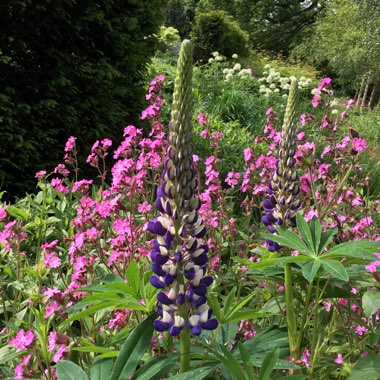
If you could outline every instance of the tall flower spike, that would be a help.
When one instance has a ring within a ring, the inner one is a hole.
[[[277,159],[276,170],[273,174],[272,179],[268,187],[266,197],[263,203],[265,214],[262,218],[262,223],[267,226],[268,231],[272,233],[276,232],[275,226],[295,226],[295,214],[302,204],[298,196],[300,192],[299,183],[299,178],[295,166],[296,161],[295,156],[297,146],[296,141],[297,127],[295,123],[295,109],[297,98],[297,91],[298,85],[296,80],[293,80],[291,84],[288,99],[282,130],[282,135]],[[267,242],[269,251],[276,251],[282,247],[271,240],[267,239]]]
[[[173,336],[178,336],[183,329],[189,329],[193,335],[199,335],[203,329],[211,330],[217,327],[217,320],[211,318],[212,312],[206,303],[207,288],[212,282],[212,278],[206,275],[206,264],[208,260],[208,247],[203,238],[206,232],[203,222],[198,213],[200,202],[196,196],[197,182],[192,159],[193,146],[192,127],[192,46],[190,41],[186,40],[182,42],[178,63],[174,89],[171,119],[169,126],[169,143],[162,176],[162,182],[157,191],[157,198],[154,204],[161,215],[148,223],[148,230],[157,236],[151,254],[153,275],[150,280],[152,285],[162,290],[157,296],[159,318],[154,321],[154,328],[159,331],[168,331]]]

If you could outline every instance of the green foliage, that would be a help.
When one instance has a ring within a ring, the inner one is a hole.
[[[37,170],[51,167],[59,161],[63,154],[61,148],[70,135],[77,135],[81,161],[86,157],[88,145],[97,138],[115,138],[127,117],[131,122],[138,120],[138,114],[144,101],[144,91],[141,79],[148,59],[154,52],[156,45],[155,34],[164,17],[162,0],[130,0],[122,2],[101,0],[93,1],[46,2],[37,4],[30,0],[14,2],[7,0],[2,2],[0,17],[0,125],[1,132],[0,149],[0,187],[13,195],[34,189],[34,174]]]
[[[223,55],[229,57],[236,53],[238,53],[243,56],[247,55],[248,51],[247,52],[248,37],[247,33],[242,30],[236,21],[224,11],[210,11],[210,12],[198,14],[195,18],[195,22],[191,34],[191,38],[194,44],[194,60],[206,62],[212,52],[217,51]]]
[[[169,50],[173,49],[180,45],[180,37],[178,33],[178,30],[172,27],[161,26],[158,34],[159,48],[161,52],[165,52]]]

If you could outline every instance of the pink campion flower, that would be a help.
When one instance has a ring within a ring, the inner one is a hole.
[[[286,287],[282,284],[279,284],[277,287],[278,291],[280,292],[284,292],[285,288]]]
[[[345,108],[347,109],[351,108],[351,106],[355,103],[354,99],[349,99],[347,103]]]
[[[357,333],[359,336],[363,336],[368,330],[366,327],[358,324],[355,328],[356,335]]]
[[[65,353],[69,351],[69,347],[64,345],[59,345],[57,350],[53,357],[53,361],[56,363],[62,359],[64,357]]]
[[[310,353],[307,347],[303,352],[302,355],[302,361],[305,365],[307,369],[308,368],[310,367],[309,357],[310,359]]]
[[[17,333],[16,337],[9,341],[9,344],[17,347],[17,351],[21,351],[25,349],[27,347],[32,344],[35,336],[33,331],[29,330],[25,333],[24,329],[22,329]]]
[[[50,332],[48,336],[48,351],[51,352],[55,349],[57,337],[57,333],[53,331],[54,332]]]
[[[144,201],[144,202],[138,205],[138,211],[143,214],[148,214],[151,210],[152,206],[146,201]]]
[[[357,206],[361,206],[363,204],[363,200],[361,198],[357,197],[353,199],[351,203],[353,207],[354,205],[354,207]]]
[[[67,177],[70,173],[69,171],[64,164],[58,164],[56,168],[54,169],[54,173],[57,173],[63,175],[65,177]]]
[[[342,354],[338,354],[336,359],[334,361],[335,363],[341,365],[339,364],[343,364],[343,359]]]
[[[350,137],[349,136],[345,136],[340,143],[337,143],[334,148],[337,149],[342,150],[346,149],[350,141]]]
[[[7,216],[6,207],[7,209],[7,205],[2,205],[4,206],[0,206],[0,219],[3,219]]]
[[[35,178],[39,179],[37,180],[42,180],[46,174],[47,172],[45,170],[41,170],[36,173],[35,174]]]
[[[55,190],[64,194],[67,194],[69,191],[68,187],[64,186],[62,180],[58,178],[53,178],[50,183],[50,184]]]
[[[61,261],[59,257],[55,256],[55,254],[54,252],[50,252],[50,253],[45,254],[43,258],[44,263],[43,266],[45,269],[46,267],[53,268],[59,268],[61,264]]]
[[[358,153],[363,151],[366,149],[367,145],[366,141],[363,139],[358,137],[354,137],[352,141],[352,149],[356,152]]]
[[[353,287],[351,290],[351,294],[355,294],[354,295],[358,294],[358,290],[357,289]]]
[[[103,148],[107,148],[112,146],[112,140],[111,140],[107,138],[106,138],[102,140],[101,143],[103,146]]]
[[[244,160],[245,162],[249,162],[252,158],[252,153],[250,148],[245,148],[244,151]]]
[[[325,307],[326,311],[329,312],[330,312],[332,304],[328,301],[326,300],[322,302]]]
[[[315,209],[313,209],[309,211],[304,217],[307,222],[311,220],[313,217],[317,217],[318,219],[318,211]]]
[[[64,151],[67,152],[69,152],[73,150],[75,146],[75,142],[77,138],[73,136],[72,136],[70,137],[69,137],[65,145]]]
[[[200,125],[202,126],[206,124],[207,123],[207,119],[208,117],[206,114],[206,117],[203,113],[199,113],[198,116],[198,120]]]
[[[302,126],[305,126],[306,124],[307,123],[315,120],[315,117],[313,115],[309,114],[301,114],[299,118]]]
[[[192,155],[193,163],[197,163],[199,160],[199,156],[195,154]]]
[[[312,105],[315,109],[322,101],[322,100],[318,95],[314,95],[311,102]]]
[[[327,85],[329,85],[331,83],[332,79],[328,77],[326,77],[322,79],[318,85],[317,89],[320,91]]]
[[[90,186],[93,182],[93,180],[86,180],[84,179],[82,180],[76,182],[75,181],[71,191],[73,193],[77,192],[86,193],[90,190],[89,189]]]
[[[303,140],[305,136],[305,132],[301,131],[303,132],[301,132],[298,134],[297,135],[297,141],[299,141]]]
[[[241,174],[239,172],[235,172],[231,171],[233,172],[229,172],[225,181],[229,186],[234,186],[238,184],[238,179],[239,181]]]
[[[321,164],[318,168],[319,178],[323,178],[325,179],[328,173],[331,166],[331,164]]]
[[[331,151],[331,147],[332,146],[328,145],[323,149],[322,155],[321,153],[321,158],[322,158]]]
[[[47,305],[45,309],[45,313],[44,318],[48,318],[56,312],[60,310],[60,308],[57,302],[55,301],[54,301]]]
[[[24,357],[20,363],[16,366],[14,371],[15,379],[16,380],[20,380],[24,378],[24,371],[23,367],[28,365],[31,358],[31,354],[28,354],[28,355]]]

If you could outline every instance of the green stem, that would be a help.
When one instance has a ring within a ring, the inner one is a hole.
[[[180,372],[183,373],[189,371],[190,367],[190,343],[191,345],[190,337],[190,333],[187,325],[185,325],[185,326],[181,333],[180,340]]]
[[[288,264],[284,264],[285,284],[285,294],[286,314],[286,318],[287,322],[290,351],[292,359],[298,359],[297,340],[297,330],[296,317],[294,311],[294,306],[293,304],[294,300],[293,295],[292,272],[291,264],[286,263]]]
[[[312,283],[307,285],[308,286],[305,303],[300,325],[300,330],[298,334],[297,342],[296,346],[298,352],[299,351],[301,346],[304,331],[306,327],[307,322],[307,318],[309,309],[312,291],[313,287]]]
[[[318,321],[319,299],[319,281],[318,279],[316,286],[315,296],[314,317],[313,332],[311,346],[311,357],[312,359],[310,364],[309,379],[309,380],[313,380],[313,375],[314,367],[316,356],[318,350],[317,349],[316,343],[318,332]]]

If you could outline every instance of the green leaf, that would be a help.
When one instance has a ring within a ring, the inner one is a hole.
[[[57,379],[60,380],[88,380],[88,378],[86,374],[81,367],[70,361],[62,360],[57,363],[56,367],[57,373]]]
[[[168,373],[169,371],[172,372],[176,370],[178,362],[179,362],[179,358],[177,354],[170,354],[168,355],[164,355],[156,357],[150,360],[136,372],[132,378],[132,380],[158,380]]]
[[[236,293],[236,287],[233,287],[230,291],[228,295],[224,304],[223,312],[225,316],[226,315],[227,315],[234,300]]]
[[[213,356],[223,364],[223,365],[230,373],[235,379],[246,379],[246,377],[238,361],[227,349],[224,345],[219,345],[219,350],[222,351],[221,353],[215,350],[212,351],[212,356]]]
[[[369,317],[376,313],[379,308],[380,310],[380,292],[371,290],[364,292],[362,299],[362,303],[363,309],[368,318]]]
[[[217,319],[220,323],[224,323],[224,321],[222,311],[220,307],[220,303],[218,299],[218,296],[215,294],[209,293],[211,294],[207,294],[207,302],[213,313]]]
[[[193,370],[177,375],[167,378],[167,380],[201,380],[203,379],[211,373],[218,367],[216,366],[206,366]]]
[[[310,283],[312,283],[314,279],[316,274],[320,267],[322,263],[322,260],[316,259],[311,261],[310,261],[302,266],[302,273],[304,278]]]
[[[22,351],[17,352],[15,347],[14,347],[7,345],[1,348],[0,349],[0,365],[6,364],[6,363],[11,361],[24,354]]]
[[[126,270],[126,274],[128,281],[128,283],[133,289],[136,297],[139,293],[140,281],[140,276],[139,269],[138,265],[136,261],[132,260],[128,265],[127,272]]]
[[[272,313],[259,311],[256,309],[248,309],[246,310],[239,311],[235,313],[228,318],[223,321],[226,322],[240,322],[241,320],[250,319],[256,319],[268,317],[276,314]]]
[[[322,234],[320,243],[319,245],[318,254],[321,254],[325,248],[329,245],[333,238],[336,233],[337,235],[338,230],[339,229],[335,227],[331,229],[326,231]]]
[[[108,380],[110,376],[112,370],[113,364],[113,360],[110,358],[96,358],[94,361],[90,370],[90,376],[91,380]]]
[[[270,375],[274,368],[279,356],[279,349],[275,347],[272,351],[267,354],[262,364],[262,366],[259,375],[259,380],[270,380]]]
[[[343,265],[338,261],[334,260],[323,260],[322,264],[325,271],[329,273],[335,278],[345,281],[349,281],[349,277],[347,271]]]
[[[99,303],[87,309],[72,316],[64,321],[64,323],[71,323],[71,322],[81,318],[85,317],[94,313],[100,310],[110,307],[115,306],[119,304],[114,301],[109,301],[111,302],[105,302]]]
[[[319,253],[319,248],[322,236],[322,226],[320,221],[317,217],[313,217],[311,221],[310,222],[310,228],[313,239],[314,246],[314,250],[317,256]]]
[[[72,351],[85,352],[105,353],[113,351],[104,347],[91,345],[92,346],[75,347],[71,348]]]
[[[322,258],[352,257],[365,260],[371,261],[375,261],[378,259],[376,255],[372,254],[380,251],[380,242],[373,242],[366,240],[361,240],[359,241],[353,241],[342,243],[337,245],[331,249],[325,254],[320,256]]]
[[[239,341],[238,346],[243,364],[244,364],[247,374],[249,380],[255,380],[255,378],[253,368],[249,354],[247,350],[244,345],[240,342]]]
[[[315,252],[313,239],[312,236],[311,231],[303,216],[299,213],[296,214],[296,219],[297,227],[301,235],[308,246],[310,250]]]
[[[17,219],[21,219],[25,221],[27,221],[29,217],[28,213],[24,210],[20,208],[18,208],[14,206],[9,205],[6,210],[10,215]]]
[[[255,294],[253,293],[250,294],[242,299],[240,301],[233,305],[232,309],[225,315],[225,320],[227,321],[234,316],[235,313],[237,312],[251,300]]]
[[[370,356],[360,358],[354,367],[354,368],[346,380],[380,380],[380,356],[376,355],[370,355]]]
[[[294,250],[298,250],[301,253],[308,256],[312,256],[314,251],[311,251],[298,235],[291,231],[279,227],[275,229],[279,235],[269,234],[263,234],[264,237]]]
[[[118,356],[111,374],[110,380],[127,380],[134,372],[139,361],[148,348],[150,343],[153,332],[153,316],[150,316],[138,325],[130,334],[123,345]]]

